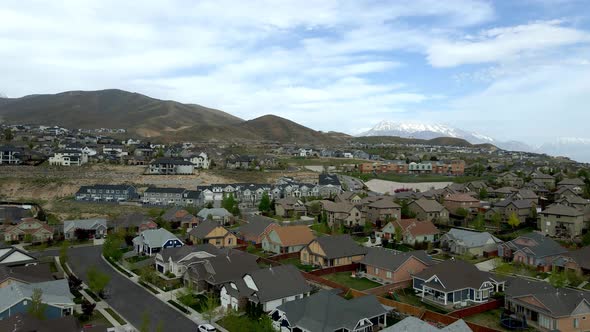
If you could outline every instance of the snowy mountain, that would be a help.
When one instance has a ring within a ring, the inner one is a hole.
[[[537,152],[540,152],[555,156],[567,156],[574,160],[582,162],[590,163],[590,138],[561,137],[552,142],[546,143],[536,148]]]

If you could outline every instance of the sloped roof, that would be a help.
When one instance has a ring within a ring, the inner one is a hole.
[[[584,181],[582,179],[578,178],[568,178],[563,180],[558,183],[558,186],[582,186],[584,185]]]
[[[0,248],[0,265],[8,265],[6,266],[14,265],[22,265],[28,263],[33,262],[37,260],[37,258],[22,250],[13,246],[5,246]],[[13,258],[21,255],[22,259],[14,260],[8,258]]]
[[[435,200],[431,199],[421,198],[413,202],[426,212],[439,212],[443,210],[444,210],[444,206],[443,206]]]
[[[316,240],[323,250],[327,259],[331,259],[336,258],[363,255],[367,253],[367,248],[361,246],[357,243],[348,235],[338,235],[334,236],[326,236],[317,238]]]
[[[515,250],[513,251],[526,249],[531,251],[535,256],[539,258],[561,254],[568,252],[568,251],[552,239],[541,234],[537,232],[532,232],[522,235],[515,239],[509,242],[506,242],[506,245]]]
[[[544,210],[543,209],[542,213],[545,214],[574,217],[582,216],[584,213],[581,211],[572,207],[565,205],[556,203],[549,206]]]
[[[274,219],[268,217],[257,215],[247,216],[247,223],[239,227],[239,233],[243,236],[258,236],[262,234],[267,228],[269,226],[273,224],[278,225]]]
[[[148,244],[151,248],[158,247],[162,247],[168,240],[173,239],[180,241],[175,235],[163,228],[153,229],[144,230],[141,234],[142,239],[143,237],[143,242]]]
[[[391,326],[381,330],[381,332],[411,332],[409,331],[423,332],[472,332],[471,328],[466,324],[464,320],[460,319],[449,325],[440,329],[427,322],[412,316],[410,316],[405,318],[397,323]]]
[[[216,228],[218,227],[222,227],[215,221],[209,220],[205,220],[195,227],[193,228],[189,231],[189,235],[199,239],[203,239],[204,238],[212,231]]]
[[[247,273],[259,269],[257,262],[257,256],[252,255],[238,250],[230,250],[225,254],[221,254],[215,257],[209,258],[190,266],[188,270],[189,275],[194,277],[198,280],[207,281],[217,285],[232,281],[240,278]]]
[[[302,299],[287,302],[279,306],[277,309],[285,313],[288,321],[292,327],[297,326],[309,331],[320,332],[332,332],[341,328],[345,328],[352,331],[360,320],[366,318],[372,318],[381,315],[386,314],[387,310],[379,303],[374,295],[369,295],[347,300],[337,295],[338,291],[333,290],[327,291],[324,290]]]
[[[407,261],[413,257],[421,261],[424,265],[428,266],[433,264],[431,257],[427,255],[425,251],[419,251],[421,250],[406,252],[399,252],[382,248],[369,248],[367,253],[360,262],[360,263],[384,269],[391,271],[395,271],[403,265]]]
[[[71,220],[66,220],[63,222],[64,232],[68,232],[75,229],[96,230],[100,226],[104,226],[106,230],[107,224],[107,220],[104,218],[91,218],[93,219]]]
[[[248,273],[252,278],[258,290],[253,293],[251,298],[261,302],[265,302],[310,292],[311,288],[299,270],[294,265],[282,265],[279,266],[256,270]]]
[[[275,232],[280,239],[283,246],[306,245],[312,241],[315,237],[309,227],[305,225],[297,225],[293,226],[283,226],[274,228],[271,232]]]
[[[483,246],[487,244],[490,240],[496,243],[501,243],[502,241],[494,236],[487,232],[481,232],[469,231],[460,229],[452,228],[446,235],[460,244],[468,248],[474,248]]]
[[[34,283],[55,280],[51,271],[49,264],[34,264],[36,265],[20,266],[15,266],[11,267],[5,266],[0,266],[0,283],[8,279],[13,279],[27,283]]]
[[[45,319],[41,320],[27,313],[17,313],[9,317],[0,321],[0,331],[21,332],[29,332],[33,331],[38,332],[80,332],[82,329],[79,324],[77,318],[72,315],[51,319]],[[85,328],[84,332],[88,332]]]
[[[440,232],[437,228],[432,222],[428,221],[421,221],[414,219],[402,219],[394,221],[394,225],[397,225],[402,228],[403,231],[408,233],[414,237],[420,236],[429,235],[439,234]]]
[[[70,292],[68,282],[65,278],[59,280],[47,281],[43,282],[28,284],[16,281],[5,287],[0,289],[0,311],[3,311],[16,302],[26,298],[30,299],[33,293],[34,289],[41,289],[42,293],[42,299],[43,303],[54,304],[69,304],[74,305],[73,301],[74,297]]]
[[[400,205],[396,204],[393,200],[392,198],[384,198],[379,200],[378,200],[369,204],[368,206],[372,208],[383,209],[401,208]]]
[[[432,266],[415,275],[416,277],[425,281],[436,275],[442,285],[440,285],[434,282],[428,282],[425,284],[429,287],[441,290],[446,292],[468,287],[476,288],[480,288],[485,281],[489,281],[493,278],[489,272],[480,271],[476,266],[467,262],[460,260],[448,260]]]
[[[207,254],[215,256],[220,254],[220,250],[212,244],[206,243],[205,244],[201,244],[189,246],[176,247],[172,248],[166,248],[162,249],[161,254],[164,261],[168,261],[171,257],[173,261],[177,261],[183,258],[192,253],[196,253],[203,252]]]
[[[208,216],[211,215],[214,217],[231,217],[232,215],[231,213],[224,208],[203,208],[198,212],[197,216],[203,219],[207,219]]]
[[[452,194],[446,197],[444,201],[464,202],[475,202],[479,203],[479,199],[476,198],[468,194],[460,193],[455,193],[457,194]]]

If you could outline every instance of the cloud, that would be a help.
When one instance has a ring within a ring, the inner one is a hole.
[[[430,64],[435,67],[451,67],[466,64],[472,64],[498,62],[505,62],[532,52],[538,52],[575,44],[590,42],[590,36],[587,32],[562,26],[562,22],[557,20],[531,23],[512,27],[495,28],[483,31],[476,36],[467,36],[455,41],[448,40],[436,42],[427,49],[427,57]]]

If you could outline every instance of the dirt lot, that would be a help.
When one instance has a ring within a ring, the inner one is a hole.
[[[417,189],[423,192],[433,188],[438,189],[443,188],[452,183],[453,182],[429,182],[407,183],[396,182],[384,180],[377,179],[373,179],[365,183],[369,190],[380,193],[390,192],[391,193],[398,189],[407,189],[405,188]]]
[[[131,166],[96,164],[79,167],[21,166],[8,166],[0,167],[0,197],[5,200],[30,200],[39,202],[46,208],[57,214],[63,212],[53,210],[67,207],[72,204],[63,204],[76,193],[81,185],[104,184],[134,184],[140,192],[149,186],[195,188],[199,185],[205,185],[219,183],[242,183],[246,182],[263,183],[274,183],[280,176],[290,176],[302,181],[317,180],[317,173],[308,170],[292,172],[283,171],[269,172],[218,170],[199,171],[193,175],[172,176],[144,175],[145,166]],[[84,211],[76,211],[80,214]]]

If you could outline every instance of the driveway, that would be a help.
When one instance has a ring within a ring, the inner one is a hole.
[[[489,272],[495,269],[496,268],[495,259],[493,258],[488,260],[475,264],[475,265],[478,269],[485,272]]]
[[[112,276],[108,286],[109,298],[105,300],[111,306],[133,325],[137,328],[141,327],[142,319],[145,312],[149,315],[151,324],[151,330],[154,332],[159,322],[162,322],[164,331],[196,331],[197,327],[195,323],[180,313],[159,300],[148,291],[137,285],[121,275],[101,258],[101,252],[102,246],[74,248],[68,251],[70,267],[76,275],[87,283],[86,271],[92,266],[96,266],[97,269]]]

